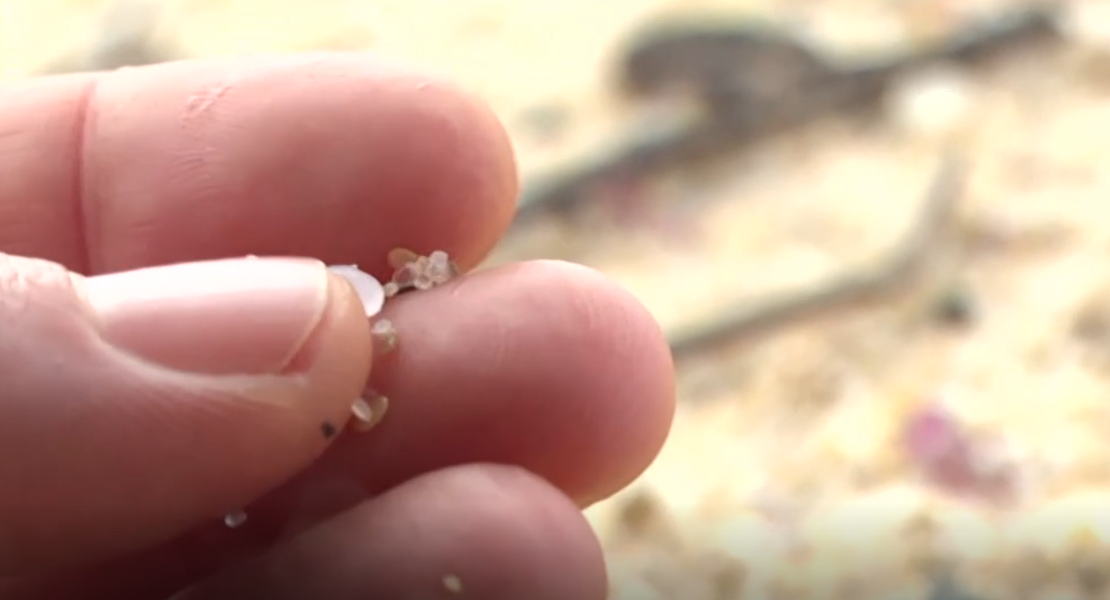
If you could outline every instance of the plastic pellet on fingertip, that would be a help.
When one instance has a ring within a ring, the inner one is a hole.
[[[443,586],[447,591],[453,594],[460,594],[463,592],[461,579],[455,575],[447,575],[442,579]]]
[[[411,250],[404,248],[395,248],[387,254],[387,261],[390,266],[395,269],[399,269],[409,263],[416,261],[420,257],[417,253]]]
[[[351,410],[354,419],[353,426],[356,431],[363,432],[368,431],[376,426],[383,419],[388,408],[388,398],[379,394],[373,393],[367,398],[359,398],[352,403]]]
[[[334,265],[327,267],[330,271],[346,279],[352,286],[358,295],[368,318],[375,316],[382,310],[387,294],[381,283],[371,275],[362,271],[355,265]]]
[[[412,288],[425,291],[446,283],[458,275],[458,269],[445,251],[437,250],[426,256],[421,256],[409,250],[403,249],[394,249],[389,256],[389,262],[395,269],[391,280],[384,285],[384,292],[387,297],[391,297],[404,290]]]
[[[458,274],[457,269],[445,251],[437,250],[432,253],[429,257],[429,265],[427,269],[428,274],[435,282],[440,284],[448,281]]]
[[[224,516],[224,523],[226,527],[233,529],[239,527],[247,521],[247,515],[244,510],[238,509],[240,510],[235,510],[228,513]]]
[[[383,355],[392,352],[396,347],[398,343],[397,333],[391,321],[387,319],[379,319],[372,324],[371,329],[371,333],[374,343],[375,353]]]

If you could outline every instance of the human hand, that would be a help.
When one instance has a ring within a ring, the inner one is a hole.
[[[598,543],[579,509],[625,486],[651,462],[670,428],[674,374],[665,341],[648,313],[629,295],[588,269],[555,262],[524,263],[466,275],[441,287],[396,298],[385,308],[402,341],[395,353],[375,359],[365,313],[350,287],[324,270],[324,264],[355,264],[385,280],[390,249],[446,250],[464,271],[475,267],[510,223],[517,186],[510,144],[490,111],[446,84],[360,54],[195,62],[39,79],[0,86],[0,252],[0,443],[0,599],[212,600],[226,598],[425,598],[450,596],[443,577],[456,576],[467,598],[601,599],[607,590]],[[393,400],[385,421],[369,433],[325,438],[324,421],[341,427],[368,380]],[[227,261],[161,265],[250,255],[313,257],[323,262]],[[240,528],[226,529],[220,516],[245,505],[250,519]]]

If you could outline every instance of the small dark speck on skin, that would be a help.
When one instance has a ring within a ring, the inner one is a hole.
[[[321,431],[325,439],[330,439],[336,435],[337,431],[337,427],[330,422],[326,421],[321,424]]]

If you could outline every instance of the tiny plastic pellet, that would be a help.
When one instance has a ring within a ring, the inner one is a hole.
[[[356,291],[368,317],[376,316],[381,311],[387,294],[381,283],[371,275],[358,269],[357,265],[335,265],[327,268],[332,272],[346,279]]]
[[[446,590],[454,594],[462,594],[462,583],[459,577],[454,575],[448,575],[443,578],[443,585]]]
[[[387,261],[392,268],[399,269],[407,264],[415,261],[419,258],[418,254],[411,250],[403,248],[395,248],[388,253],[387,257]]]
[[[412,288],[424,291],[446,283],[458,275],[458,270],[445,251],[439,250],[433,251],[429,256],[421,256],[404,249],[396,249],[389,254],[389,263],[395,269],[390,281],[386,283],[383,289],[386,297],[391,297],[404,290]]]
[[[363,432],[368,431],[377,425],[383,419],[388,408],[388,398],[382,395],[376,394],[371,394],[369,398],[359,398],[352,403],[351,411],[355,419],[353,426],[356,431]]]
[[[375,352],[379,354],[386,354],[393,351],[396,347],[398,342],[396,331],[391,321],[387,319],[379,319],[372,324],[371,333],[374,343]]]
[[[242,509],[229,512],[224,518],[224,524],[229,528],[235,529],[245,523],[247,519],[247,515]]]

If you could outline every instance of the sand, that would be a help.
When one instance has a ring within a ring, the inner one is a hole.
[[[880,255],[907,227],[945,145],[955,142],[973,159],[973,174],[960,207],[960,251],[946,281],[884,308],[790,329],[762,341],[680,366],[680,408],[672,437],[656,463],[630,489],[588,511],[610,555],[614,598],[922,598],[934,588],[923,574],[939,561],[956,560],[965,586],[993,597],[1018,597],[1018,589],[1066,598],[1107,597],[1110,543],[1110,446],[1106,432],[1110,427],[1110,151],[1110,110],[1110,4],[1077,0],[1071,47],[1058,55],[1023,56],[973,76],[944,72],[906,82],[871,128],[832,122],[746,152],[724,168],[667,181],[668,197],[680,198],[687,239],[646,227],[600,237],[546,225],[499,248],[491,263],[549,255],[582,261],[611,275],[638,295],[670,332],[766,293],[793,288]],[[964,14],[1015,3],[958,0],[696,1],[336,0],[171,0],[155,34],[195,56],[322,49],[372,49],[447,73],[491,102],[514,138],[525,180],[605,142],[628,123],[632,109],[612,91],[612,68],[623,41],[642,21],[673,11],[726,10],[789,24],[848,59],[886,45],[919,43],[952,28]],[[1014,508],[999,509],[954,499],[923,483],[896,440],[906,412],[930,397],[945,400],[968,424],[1004,438],[1029,474],[1025,498]],[[0,77],[21,77],[81,48],[95,34],[104,2],[70,0],[0,1]],[[973,298],[973,324],[943,328],[931,317],[930,304],[951,283]]]

